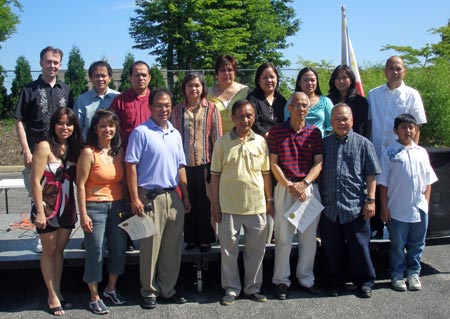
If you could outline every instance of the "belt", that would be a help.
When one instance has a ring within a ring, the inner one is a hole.
[[[156,196],[176,190],[175,189],[175,187],[171,187],[173,188],[157,188],[150,190],[149,189],[146,193],[146,197],[151,200],[153,200]]]

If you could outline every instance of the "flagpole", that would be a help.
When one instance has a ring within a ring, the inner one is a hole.
[[[343,4],[341,8],[342,16],[342,30],[341,35],[342,33],[341,42],[341,64],[344,65],[348,64],[347,61],[348,61],[347,42],[346,36],[347,32],[346,19],[345,11],[345,7]]]
[[[364,91],[357,64],[356,58],[350,38],[348,32],[346,18],[345,10],[345,6],[341,6],[342,16],[342,32],[341,55],[341,64],[349,66],[353,72],[355,76],[355,84],[359,94],[364,97]]]

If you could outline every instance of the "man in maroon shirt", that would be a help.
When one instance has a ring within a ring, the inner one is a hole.
[[[131,66],[129,70],[130,81],[132,86],[132,88],[125,91],[121,94],[115,97],[109,108],[116,113],[120,120],[120,129],[123,151],[126,152],[129,137],[133,129],[139,125],[147,121],[151,116],[149,104],[150,89],[148,87],[151,80],[150,69],[147,63],[143,61],[136,61]],[[133,251],[134,247],[130,238],[128,237],[127,251]],[[124,193],[128,200],[128,190]]]
[[[130,66],[129,75],[132,88],[115,97],[110,107],[110,109],[116,113],[120,119],[120,125],[122,144],[125,153],[128,143],[128,138],[134,128],[148,120],[151,115],[149,104],[150,89],[148,88],[151,78],[149,65],[142,61],[137,61]]]

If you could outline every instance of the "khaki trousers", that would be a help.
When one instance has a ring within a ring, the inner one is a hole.
[[[175,294],[175,287],[178,277],[181,261],[183,242],[184,208],[181,200],[176,191],[173,191],[156,196],[153,200],[149,200],[146,196],[147,190],[139,187],[139,197],[145,206],[150,201],[153,206],[153,210],[145,213],[154,221],[156,229],[155,235],[140,240],[140,257],[139,261],[140,269],[140,279],[141,287],[140,292],[142,297],[156,297],[160,296],[168,298]]]
[[[245,294],[251,294],[260,292],[262,281],[262,274],[263,260],[265,252],[267,231],[266,224],[266,214],[247,215],[231,214],[223,213],[221,222],[218,227],[221,252],[221,274],[222,288],[225,289],[225,293],[236,296],[240,295],[241,289],[241,285],[238,263],[240,230],[243,226],[245,237],[243,259],[245,271],[244,282],[244,288],[243,290]]]

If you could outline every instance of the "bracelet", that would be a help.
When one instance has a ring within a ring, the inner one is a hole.
[[[306,185],[306,186],[310,186],[311,185],[311,181],[306,178],[304,178],[303,181]]]
[[[269,198],[265,201],[272,202],[274,202],[274,199],[273,198]]]
[[[366,200],[366,202],[370,203],[374,203],[375,202],[375,198],[373,198],[367,197]]]

